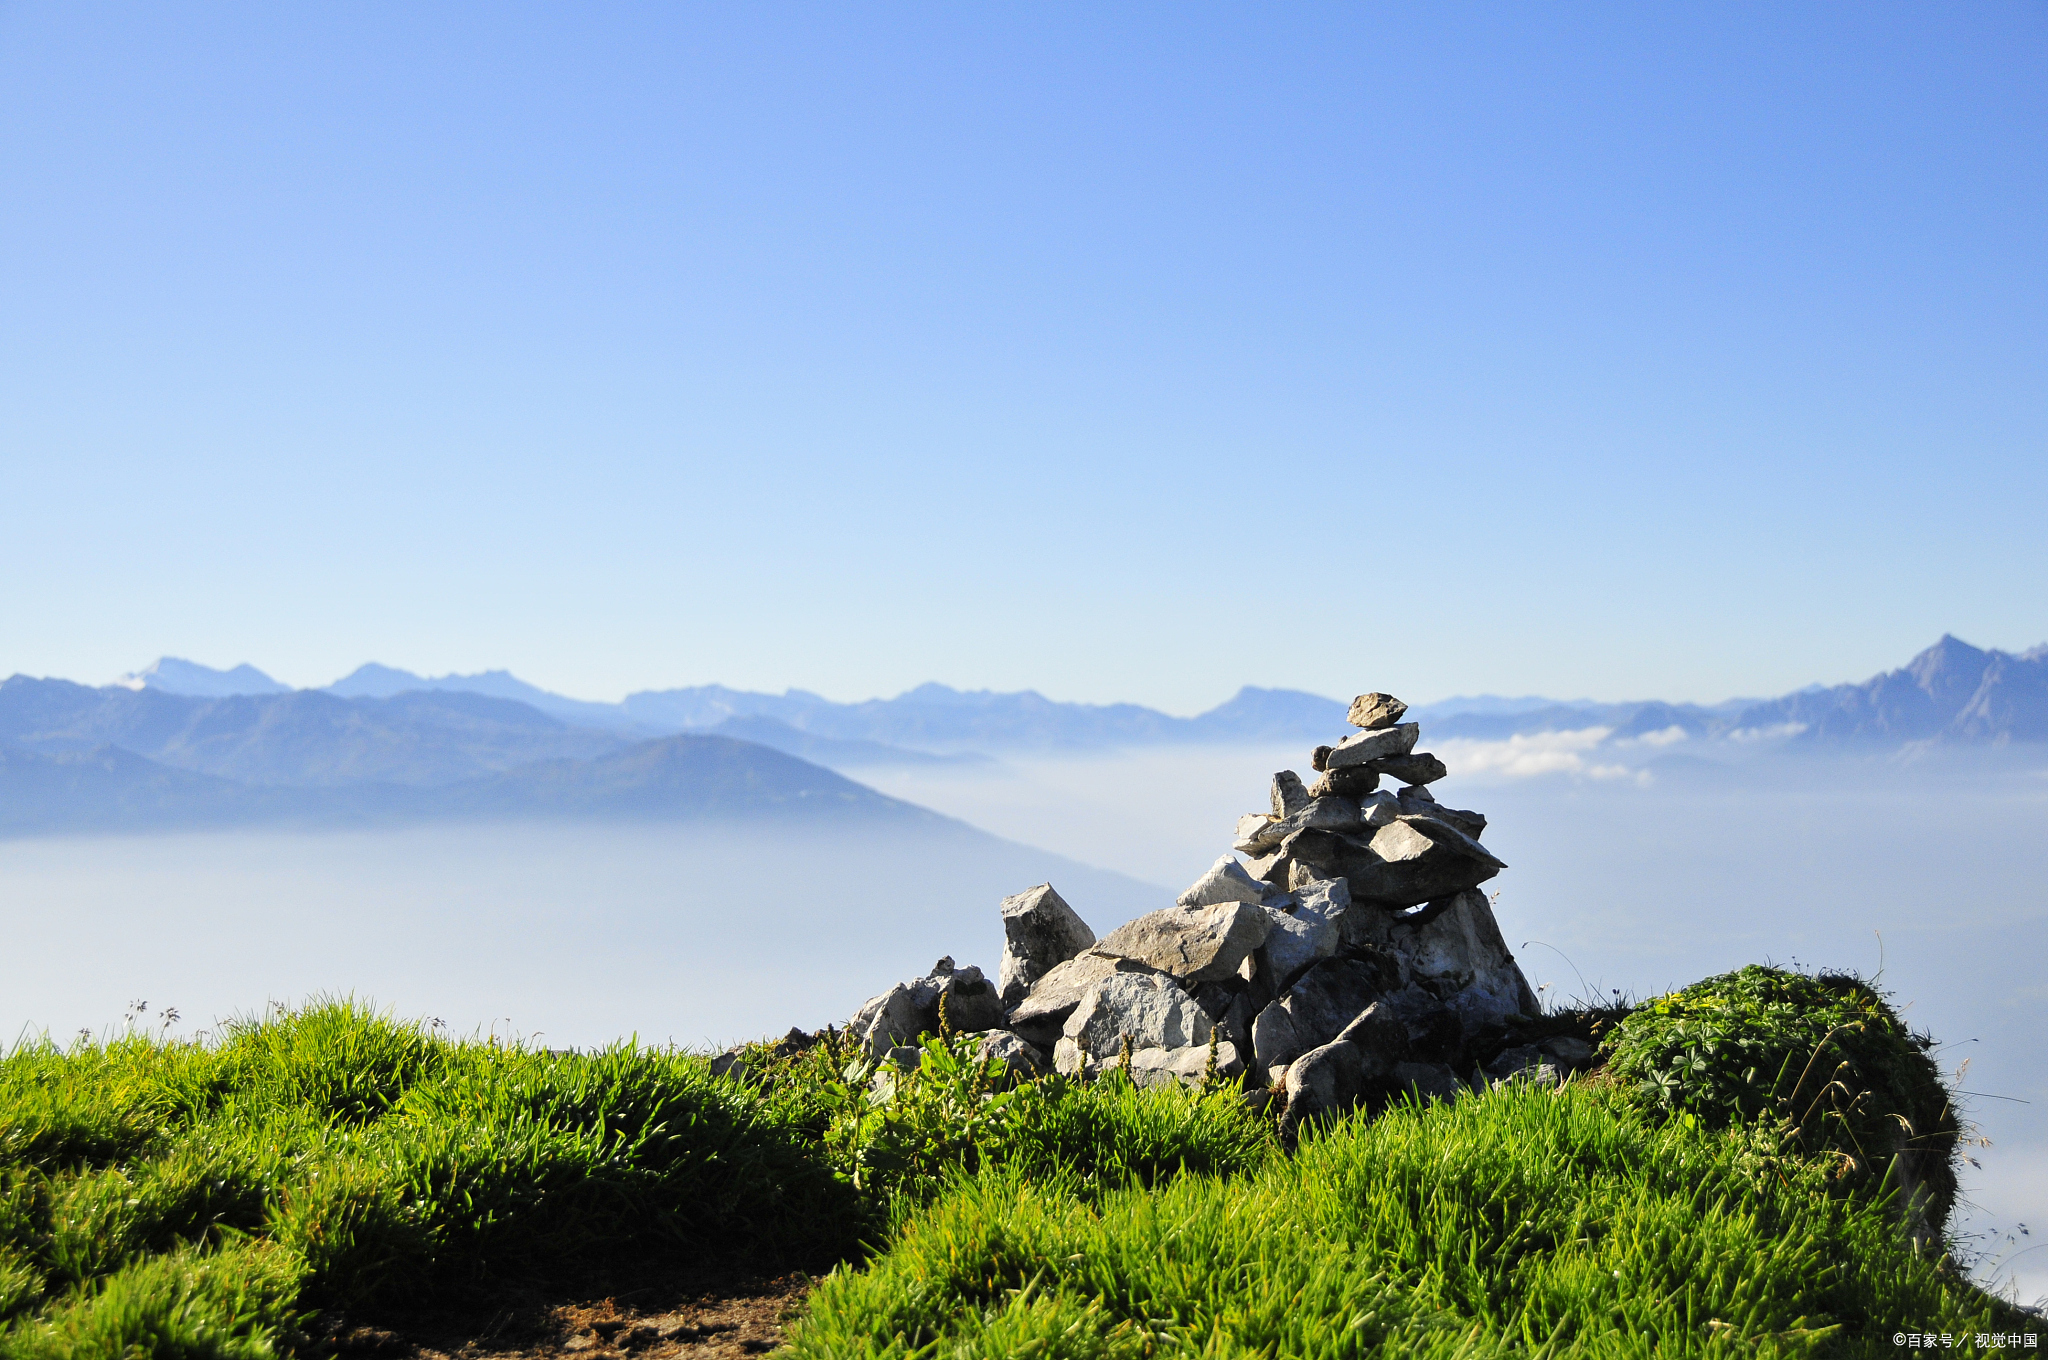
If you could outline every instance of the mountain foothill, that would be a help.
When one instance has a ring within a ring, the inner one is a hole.
[[[840,704],[798,689],[776,695],[709,686],[636,693],[615,704],[564,698],[499,671],[428,678],[373,663],[322,689],[294,690],[246,664],[223,671],[168,657],[106,687],[17,675],[0,682],[0,835],[282,823],[335,824],[517,818],[796,818],[932,820],[936,815],[876,792],[837,771],[888,766],[968,766],[1008,751],[1082,751],[1168,745],[1269,743],[1310,738],[1344,718],[1343,702],[1297,691],[1246,687],[1225,704],[1188,719],[1132,704],[1092,705],[927,684],[892,698]],[[1418,707],[1442,737],[1490,741],[1532,733],[1598,728],[1622,739],[1675,732],[1705,741],[1766,739],[1795,747],[2048,742],[2048,645],[2018,654],[1979,649],[1947,636],[1900,668],[1861,682],[1712,706],[1655,702],[1604,704],[1481,696]]]

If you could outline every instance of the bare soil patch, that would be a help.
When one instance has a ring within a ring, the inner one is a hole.
[[[726,1359],[764,1355],[784,1342],[784,1324],[792,1318],[814,1281],[808,1274],[792,1273],[768,1279],[695,1278],[650,1285],[601,1298],[553,1299],[534,1296],[500,1300],[490,1307],[426,1311],[374,1319],[332,1318],[300,1353],[345,1360],[614,1360]]]

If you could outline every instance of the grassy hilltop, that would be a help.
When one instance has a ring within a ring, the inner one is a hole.
[[[1881,998],[1857,980],[1747,969],[1631,1010],[1532,1021],[1602,1040],[1605,1067],[1558,1090],[1510,1085],[1448,1105],[1402,1104],[1307,1133],[1292,1149],[1232,1085],[1140,1091],[1117,1073],[1087,1086],[1055,1077],[1013,1086],[972,1060],[970,1037],[928,1040],[920,1069],[871,1096],[872,1070],[835,1044],[760,1046],[721,1077],[704,1056],[623,1045],[599,1053],[552,1053],[489,1040],[452,1041],[346,1001],[236,1024],[206,1043],[129,1037],[20,1047],[0,1061],[0,1358],[318,1354],[323,1318],[526,1287],[602,1291],[612,1279],[701,1265],[825,1273],[788,1347],[797,1356],[1905,1355],[1895,1332],[1999,1333],[2044,1328],[1961,1279],[1941,1252],[1957,1127],[1931,1061]]]

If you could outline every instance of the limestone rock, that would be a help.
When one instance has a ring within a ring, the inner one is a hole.
[[[1406,712],[1408,707],[1404,702],[1388,694],[1376,692],[1358,696],[1353,700],[1346,718],[1353,726],[1368,730],[1383,729],[1395,725]]]
[[[879,1057],[898,1045],[913,1045],[939,1028],[940,1002],[944,998],[946,1018],[953,1029],[964,1032],[984,1031],[1001,1026],[1006,1016],[999,996],[977,967],[957,968],[949,957],[940,959],[928,976],[896,986],[865,1004],[848,1025],[849,1033],[864,1045],[872,1056]]]
[[[1119,970],[1119,960],[1090,952],[1058,964],[1036,983],[1026,997],[1009,1011],[1009,1028],[1021,1037],[1042,1047],[1050,1047],[1058,1040],[1065,1022],[1082,1000],[1097,983]]]
[[[1394,798],[1401,814],[1433,817],[1447,823],[1475,840],[1482,835],[1487,825],[1487,818],[1480,813],[1449,808],[1438,803],[1425,787],[1412,786],[1401,789]]]
[[[1305,1120],[1340,1115],[1386,1087],[1397,1067],[1410,1059],[1405,1025],[1382,1003],[1374,1003],[1348,1025],[1338,1038],[1307,1053],[1288,1065],[1284,1078],[1287,1102],[1283,1136],[1291,1139]]]
[[[1326,761],[1326,768],[1333,770],[1348,767],[1365,765],[1390,757],[1407,755],[1413,748],[1419,736],[1419,725],[1412,723],[1383,728],[1362,731],[1345,738],[1332,749]]]
[[[1362,829],[1364,825],[1358,803],[1340,795],[1326,794],[1312,798],[1305,808],[1282,821],[1277,828],[1288,834],[1305,829],[1314,829],[1336,831],[1353,831]]]
[[[1289,1061],[1338,1037],[1348,1024],[1379,998],[1387,978],[1372,963],[1358,959],[1332,958],[1315,963],[1286,993],[1259,1013],[1253,1024],[1253,1047],[1257,1062],[1264,1068]]]
[[[1333,770],[1327,770],[1307,788],[1311,797],[1333,795],[1361,799],[1378,788],[1381,775],[1369,766],[1350,766]]]
[[[1399,962],[1402,983],[1416,990],[1415,1007],[1427,1005],[1452,1012],[1470,1032],[1499,1024],[1514,1016],[1537,1014],[1537,1000],[1503,939],[1486,894],[1469,889],[1428,908],[1428,919],[1404,920],[1402,915],[1357,904],[1340,919],[1346,951],[1380,953]]]
[[[1324,879],[1339,876],[1341,863],[1347,851],[1348,839],[1338,833],[1318,828],[1305,828],[1291,834],[1275,851],[1252,862],[1247,869],[1253,876],[1283,891],[1292,890],[1296,877],[1295,868],[1305,865],[1307,880]]]
[[[981,1060],[1002,1062],[1008,1075],[1015,1079],[1024,1080],[1052,1070],[1051,1056],[1045,1050],[1008,1031],[996,1030],[988,1033],[977,1046],[977,1055]]]
[[[1177,1083],[1192,1086],[1200,1086],[1208,1073],[1211,1054],[1207,1042],[1202,1045],[1178,1049],[1151,1048],[1134,1051],[1131,1064],[1131,1075],[1134,1083],[1140,1087],[1165,1086]],[[1221,1079],[1232,1079],[1243,1073],[1244,1067],[1237,1048],[1228,1040],[1217,1042],[1215,1053],[1216,1075]],[[1114,1063],[1104,1062],[1102,1067],[1111,1067]]]
[[[1284,824],[1282,820],[1265,814],[1247,814],[1239,819],[1232,848],[1238,854],[1250,856],[1264,855],[1277,847],[1288,832],[1280,829]]]
[[[1504,865],[1471,838],[1440,820],[1402,815],[1373,834],[1366,846],[1349,839],[1340,847],[1333,868],[1348,879],[1354,901],[1369,901],[1398,906],[1411,906],[1454,895],[1493,878]]]
[[[1283,990],[1291,985],[1309,966],[1336,953],[1341,937],[1336,921],[1316,916],[1304,916],[1266,908],[1271,930],[1255,955],[1258,970],[1272,979],[1275,988]]]
[[[1276,997],[1290,987],[1309,966],[1336,953],[1343,940],[1340,919],[1350,905],[1348,886],[1343,878],[1307,880],[1298,891],[1267,901],[1274,929],[1254,956],[1257,977]]]
[[[1418,832],[1440,845],[1498,869],[1508,867],[1473,837],[1438,814],[1438,808],[1426,814],[1403,814],[1398,820],[1414,831]],[[1374,850],[1390,860],[1395,857],[1381,849],[1378,843],[1381,837],[1391,832],[1393,828],[1385,828],[1374,836]]]
[[[1526,1045],[1505,1050],[1483,1068],[1485,1073],[1495,1085],[1525,1083],[1554,1088],[1562,1083],[1563,1075],[1558,1066],[1548,1060],[1536,1045]]]
[[[1292,894],[1295,904],[1287,909],[1299,916],[1320,918],[1335,922],[1349,909],[1351,902],[1348,885],[1343,878],[1311,880]]]
[[[1354,1045],[1334,1040],[1303,1055],[1286,1067],[1282,1086],[1287,1100],[1281,1131],[1282,1137],[1291,1142],[1305,1123],[1333,1118],[1356,1105],[1363,1098],[1365,1086],[1360,1050]]]
[[[1206,1047],[1213,1022],[1192,996],[1171,978],[1155,974],[1116,973],[1093,986],[1067,1020],[1054,1059],[1071,1046],[1095,1062],[1119,1057],[1127,1038],[1132,1049]]]
[[[871,1055],[880,1058],[900,1043],[919,1039],[935,1021],[927,1007],[920,1004],[916,984],[897,984],[880,998],[880,1002],[861,1037]]]
[[[1177,899],[1177,905],[1184,908],[1206,907],[1235,902],[1258,904],[1266,894],[1264,887],[1232,856],[1223,856]]]
[[[1048,883],[1002,899],[1001,910],[1006,942],[999,972],[1002,1004],[1014,1008],[1038,980],[1057,965],[1080,954],[1095,943],[1095,934]]]
[[[1539,1051],[1563,1070],[1572,1071],[1581,1070],[1591,1065],[1594,1052],[1593,1046],[1584,1040],[1569,1036],[1554,1036],[1537,1044]]]
[[[1484,1070],[1488,1076],[1498,1079],[1506,1077],[1526,1067],[1533,1067],[1543,1060],[1535,1045],[1523,1045],[1504,1050],[1493,1059],[1484,1065]]]
[[[1172,907],[1148,913],[1110,933],[1090,951],[1095,956],[1126,959],[1189,984],[1226,979],[1236,974],[1247,956],[1263,942],[1269,928],[1266,915],[1253,899],[1199,907]]]
[[[1283,819],[1306,806],[1309,798],[1306,788],[1298,774],[1292,771],[1282,771],[1274,774],[1271,787],[1272,813],[1276,819]]]
[[[1376,772],[1410,785],[1420,786],[1447,777],[1449,770],[1442,760],[1429,752],[1413,752],[1405,755],[1388,757],[1372,762],[1369,768]]]
[[[1360,802],[1362,822],[1369,828],[1376,831],[1393,823],[1407,809],[1401,804],[1396,795],[1388,791],[1382,790]]]
[[[1356,1045],[1365,1055],[1365,1071],[1375,1077],[1390,1073],[1395,1065],[1413,1058],[1407,1026],[1385,1002],[1375,1002],[1351,1021],[1339,1034],[1339,1040]]]

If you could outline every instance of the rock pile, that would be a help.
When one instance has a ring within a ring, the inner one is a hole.
[[[864,1005],[849,1027],[872,1055],[915,1065],[915,1042],[938,1027],[941,996],[952,1029],[987,1032],[984,1050],[1015,1068],[1089,1076],[1123,1065],[1140,1085],[1243,1075],[1248,1090],[1285,1094],[1285,1123],[1410,1091],[1450,1099],[1489,1077],[1554,1080],[1588,1058],[1567,1045],[1554,1052],[1509,1045],[1510,1020],[1536,1014],[1536,999],[1501,935],[1482,885],[1506,866],[1481,843],[1486,817],[1439,804],[1426,787],[1448,773],[1437,756],[1415,750],[1420,726],[1401,722],[1406,704],[1377,692],[1354,700],[1348,718],[1358,731],[1311,753],[1312,781],[1286,770],[1273,776],[1269,810],[1240,818],[1231,850],[1170,906],[1142,915],[1100,939],[1048,883],[1002,901],[1006,944],[997,982],[943,958],[929,976],[895,987]]]

